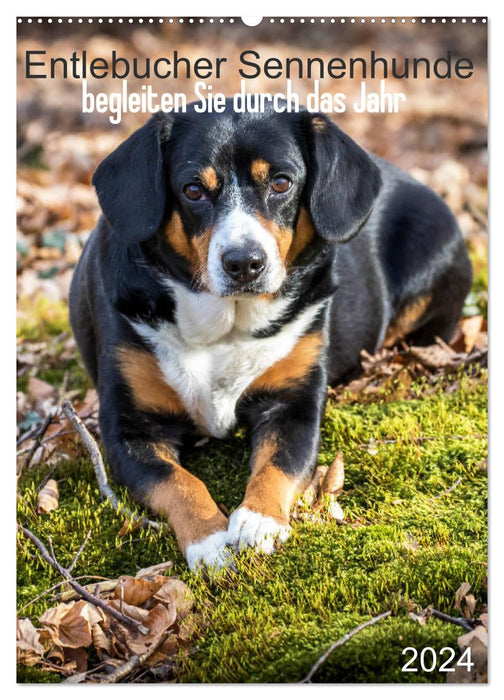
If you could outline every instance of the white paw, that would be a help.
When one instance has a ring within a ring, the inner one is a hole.
[[[233,556],[231,551],[227,547],[227,531],[218,531],[200,541],[188,546],[185,553],[186,558],[189,568],[193,571],[204,568],[216,570],[233,565]]]
[[[285,542],[291,534],[291,527],[281,524],[272,517],[262,515],[245,507],[241,507],[234,511],[229,519],[227,534],[227,542],[239,551],[247,547],[252,547],[259,553],[270,554],[275,551],[275,541]]]

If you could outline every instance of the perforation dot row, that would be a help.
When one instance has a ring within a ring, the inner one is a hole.
[[[222,24],[227,22],[231,24],[236,22],[236,18],[200,18],[196,19],[192,18],[170,18],[166,19],[162,18],[114,18],[17,18],[17,23],[40,24],[46,22],[50,24],[74,23],[81,24],[87,23],[91,24],[95,22],[99,24],[107,23],[146,24],[162,23],[166,22],[170,24],[176,23],[201,24],[207,22],[211,24],[216,23]],[[485,17],[480,19],[474,18],[422,18],[418,20],[414,18],[409,19],[403,18],[324,18],[270,18],[269,23],[294,23],[298,22],[302,24],[328,23],[333,24],[338,22],[342,24],[348,23],[352,24],[379,23],[383,24],[388,23],[394,24],[419,23],[423,24],[430,23],[434,24],[439,23],[470,23],[475,24],[479,21],[484,24],[488,21]]]

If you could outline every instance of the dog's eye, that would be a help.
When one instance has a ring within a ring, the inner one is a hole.
[[[183,187],[184,196],[188,199],[192,201],[197,201],[205,197],[203,188],[199,184],[195,183],[189,183]]]
[[[287,192],[290,188],[292,184],[291,180],[285,176],[277,176],[271,183],[271,188],[275,193],[280,194]]]

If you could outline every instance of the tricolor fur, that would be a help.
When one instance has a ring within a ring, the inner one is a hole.
[[[99,390],[101,433],[114,476],[154,512],[169,519],[191,568],[232,564],[233,553],[248,545],[268,554],[290,534],[289,513],[296,494],[315,468],[327,383],[343,380],[358,368],[361,349],[371,352],[406,335],[421,344],[437,336],[450,339],[471,281],[470,264],[453,216],[435,194],[386,162],[366,153],[324,116],[302,113],[235,114],[229,104],[224,114],[178,114],[153,117],[101,163],[93,178],[103,214],[80,259],[71,288],[71,321],[85,364]],[[221,439],[240,421],[249,426],[252,440],[251,475],[241,506],[227,519],[215,504],[204,484],[181,465],[181,451],[205,433]]]

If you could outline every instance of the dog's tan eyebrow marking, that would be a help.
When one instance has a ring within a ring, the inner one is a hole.
[[[156,360],[151,354],[145,351],[123,346],[117,348],[116,354],[120,371],[130,390],[136,407],[142,410],[158,412],[159,411],[171,414],[183,414],[185,410],[179,397],[175,390],[166,383]]]
[[[270,167],[270,163],[263,159],[256,159],[252,161],[250,170],[252,178],[256,182],[263,182],[267,180],[269,173]]]
[[[202,183],[208,191],[212,192],[218,189],[219,186],[219,182],[217,174],[215,170],[212,166],[207,166],[200,171],[199,176]]]
[[[247,392],[275,390],[290,387],[306,379],[310,370],[318,360],[324,343],[321,332],[313,332],[302,337],[288,355],[271,366],[248,387]]]

